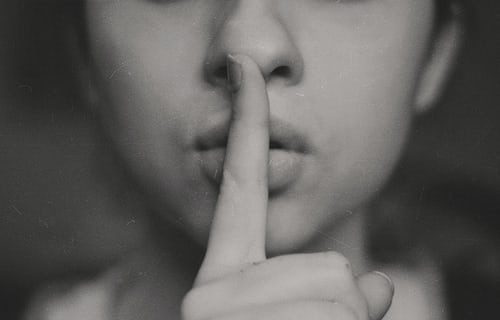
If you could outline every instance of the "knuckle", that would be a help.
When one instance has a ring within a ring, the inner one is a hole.
[[[222,187],[225,189],[234,189],[238,187],[240,183],[241,179],[241,178],[238,177],[237,170],[231,166],[230,165],[226,165],[222,174],[222,180],[223,182]]]
[[[243,189],[250,183],[245,174],[238,165],[230,162],[225,165],[224,170],[222,174],[222,178],[224,191],[233,191]]]
[[[354,276],[352,270],[351,265],[349,261],[346,257],[339,253],[335,252],[324,252],[322,258],[322,263],[325,268],[325,275],[328,279],[337,283],[344,283],[348,284],[354,281]]]
[[[320,268],[321,272],[317,274],[324,282],[329,284],[327,288],[327,295],[333,297],[337,297],[341,294],[346,294],[355,290],[356,285],[355,282],[355,278],[352,271],[350,263],[346,257],[339,253],[335,252],[326,252],[322,253],[321,264]]]
[[[324,258],[325,262],[329,267],[338,269],[343,270],[351,271],[351,265],[349,261],[345,256],[338,252],[333,251],[330,251],[322,253]]]
[[[222,175],[222,188],[221,192],[229,192],[233,194],[233,199],[235,199],[235,204],[239,200],[246,199],[247,194],[241,194],[235,193],[241,191],[250,189],[261,188],[266,185],[267,181],[262,178],[257,177],[257,178],[254,177],[250,180],[246,173],[247,172],[242,172],[242,170],[236,166],[229,163],[224,168]]]

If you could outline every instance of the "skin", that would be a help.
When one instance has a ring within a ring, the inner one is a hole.
[[[289,252],[302,246],[321,230],[363,206],[381,186],[394,166],[405,140],[413,112],[412,101],[419,69],[426,53],[433,15],[431,1],[305,1],[242,1],[104,1],[90,0],[87,4],[88,30],[97,89],[104,106],[99,110],[118,151],[133,176],[146,192],[156,212],[172,223],[181,220],[180,227],[200,243],[206,242],[218,191],[201,172],[195,144],[197,135],[215,123],[228,121],[231,113],[230,98],[216,73],[228,53],[243,53],[253,58],[260,66],[267,80],[271,117],[282,120],[309,139],[312,150],[299,180],[269,203],[267,250],[276,253]],[[289,67],[290,75],[270,74],[280,66]]]
[[[247,56],[236,56],[228,70],[237,69],[242,79],[233,98],[234,119],[231,123],[222,183],[216,207],[206,254],[196,279],[194,287],[184,298],[182,312],[184,319],[255,319],[287,319],[302,318],[306,315],[315,319],[380,319],[388,308],[393,293],[392,285],[385,277],[375,273],[364,275],[359,285],[352,273],[349,262],[338,253],[331,253],[284,255],[266,260],[265,239],[268,194],[267,171],[269,141],[268,136],[269,106],[264,79],[257,64]]]
[[[446,71],[442,63],[452,50],[430,56],[433,14],[433,1],[393,0],[367,1],[254,0],[222,1],[215,0],[157,1],[138,0],[114,1],[87,0],[86,7],[92,80],[101,104],[97,110],[119,156],[147,197],[155,214],[180,229],[194,241],[207,246],[207,253],[194,286],[183,301],[183,319],[247,319],[259,314],[262,319],[287,319],[307,314],[316,319],[380,319],[390,304],[393,286],[381,274],[369,273],[355,278],[348,259],[337,253],[291,254],[317,241],[318,235],[361,234],[361,223],[355,223],[355,232],[347,232],[345,221],[355,219],[364,213],[366,204],[382,186],[398,159],[414,115],[430,102]],[[268,193],[269,136],[271,119],[278,119],[306,138],[309,148],[298,178],[278,193]],[[230,128],[221,185],[216,185],[202,173],[196,141],[209,127],[223,122]]]

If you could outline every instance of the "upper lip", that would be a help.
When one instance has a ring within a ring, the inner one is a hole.
[[[306,153],[310,152],[310,144],[306,136],[301,133],[290,124],[281,120],[271,117],[269,130],[270,132],[270,149],[281,149],[301,153]],[[225,121],[210,127],[203,131],[197,136],[196,143],[196,149],[203,151],[213,149],[226,147],[229,131],[229,122]]]

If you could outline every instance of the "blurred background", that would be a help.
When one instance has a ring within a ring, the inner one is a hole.
[[[96,130],[96,119],[82,105],[73,84],[68,80],[77,70],[68,61],[61,39],[63,33],[60,12],[55,0],[2,0],[0,7],[0,300],[0,318],[13,317],[31,290],[52,277],[94,272],[138,246],[144,238],[144,225],[140,216],[142,208],[133,191],[127,185]],[[500,2],[496,0],[474,0],[467,3],[470,8],[465,44],[455,72],[439,106],[417,120],[411,142],[400,168],[387,192],[387,198],[404,198],[403,203],[392,210],[421,210],[419,204],[425,203],[425,212],[445,212],[442,218],[427,219],[423,224],[429,231],[436,225],[447,225],[451,241],[444,241],[440,248],[449,258],[449,264],[461,264],[494,284],[492,296],[498,298],[500,259],[490,253],[497,248],[500,223],[500,72]],[[474,254],[475,261],[484,261],[479,269],[459,259],[465,251]],[[487,247],[493,250],[476,250]]]

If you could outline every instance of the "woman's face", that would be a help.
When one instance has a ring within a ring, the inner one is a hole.
[[[87,0],[86,14],[91,58],[95,84],[102,101],[99,112],[120,156],[159,214],[201,243],[207,238],[215,202],[224,152],[224,141],[231,112],[231,101],[225,85],[225,59],[228,53],[244,53],[257,62],[266,78],[271,113],[270,196],[268,219],[268,250],[275,252],[287,251],[301,245],[344,216],[358,209],[378,190],[393,168],[405,140],[411,118],[414,94],[431,33],[434,9],[432,0],[234,0]]]

